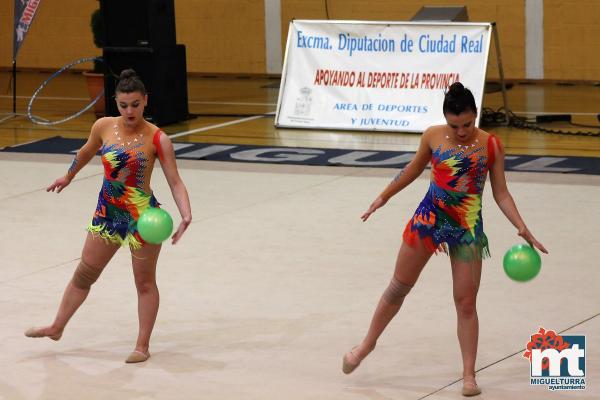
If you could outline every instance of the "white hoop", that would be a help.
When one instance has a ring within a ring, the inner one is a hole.
[[[75,118],[87,111],[96,104],[96,103],[104,94],[104,90],[91,101],[88,105],[78,112],[65,118],[55,121],[50,121],[37,116],[32,115],[31,111],[33,102],[44,87],[52,80],[65,71],[78,64],[86,62],[97,61],[103,62],[103,58],[93,57],[89,57],[87,58],[82,58],[64,66],[43,82],[33,94],[27,106],[27,117],[34,123],[47,126],[60,124]]]

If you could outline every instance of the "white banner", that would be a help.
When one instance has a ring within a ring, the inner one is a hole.
[[[445,123],[442,107],[445,90],[455,81],[460,81],[473,92],[477,106],[481,109],[491,32],[491,23],[385,22],[295,20],[290,23],[275,125],[281,127],[420,132],[432,125]]]

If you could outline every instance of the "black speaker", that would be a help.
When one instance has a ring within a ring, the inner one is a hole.
[[[149,96],[148,105],[145,110],[144,116],[150,121],[158,125],[164,125],[188,119],[189,115],[188,108],[186,61],[185,45],[178,45],[166,47],[153,48],[143,47],[104,47],[103,54],[106,69],[105,84],[106,115],[118,116],[119,112],[114,98],[116,85],[120,72],[125,69],[133,68],[143,81]]]
[[[174,0],[101,0],[100,4],[101,14],[103,18],[105,34],[105,46],[112,47],[123,47],[146,46],[151,47],[176,46],[176,38]]]
[[[423,6],[411,19],[411,21],[442,21],[463,22],[467,22],[469,21],[467,9],[465,6]]]

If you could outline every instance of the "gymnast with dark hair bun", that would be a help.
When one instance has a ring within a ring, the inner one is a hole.
[[[134,351],[126,359],[127,363],[144,362],[150,357],[149,342],[159,308],[159,293],[156,282],[156,267],[161,245],[148,243],[141,238],[137,229],[137,220],[145,209],[160,206],[150,186],[150,182],[155,160],[158,158],[181,216],[181,223],[172,237],[172,245],[178,242],[191,222],[191,209],[187,190],[178,172],[172,143],[167,135],[154,125],[144,120],[143,115],[148,98],[144,85],[134,70],[121,71],[115,97],[120,116],[100,118],[93,125],[87,142],[77,153],[67,173],[53,182],[46,190],[59,193],[70,184],[75,176],[94,156],[100,150],[105,173],[95,212],[87,228],[87,235],[79,264],[66,288],[54,322],[48,326],[28,329],[24,334],[29,337],[48,337],[53,340],[59,340],[67,323],[87,297],[91,287],[121,245],[130,247],[134,278],[137,291],[139,331]]]
[[[432,254],[442,252],[449,255],[452,272],[454,301],[457,313],[457,332],[463,361],[463,396],[474,396],[482,393],[475,379],[475,367],[479,329],[476,304],[482,269],[482,259],[490,255],[488,241],[483,229],[482,208],[482,192],[489,171],[494,200],[507,218],[517,228],[517,234],[546,254],[548,251],[534,237],[525,224],[506,185],[504,170],[504,150],[499,138],[476,127],[477,108],[472,93],[459,82],[454,82],[445,94],[443,109],[446,124],[429,127],[422,135],[419,147],[413,160],[403,169],[373,202],[361,218],[364,222],[378,209],[386,204],[389,199],[415,180],[431,161],[431,177],[429,189],[405,228],[392,279],[379,301],[366,336],[360,344],[344,355],[342,368],[344,373],[348,374],[355,370],[369,353],[374,350],[378,339],[388,324],[397,313]]]

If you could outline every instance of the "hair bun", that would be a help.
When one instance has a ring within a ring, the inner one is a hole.
[[[465,111],[469,110],[476,114],[477,114],[477,106],[472,92],[461,83],[457,81],[450,85],[444,97],[443,110],[444,115],[449,113],[451,114],[458,115]]]
[[[115,89],[116,93],[126,93],[139,92],[143,95],[147,94],[145,87],[141,79],[137,74],[135,70],[131,69],[125,69],[120,73],[119,77],[118,82]]]
[[[122,80],[137,77],[137,74],[135,70],[131,69],[126,69],[122,71],[119,76],[119,80]]]
[[[451,93],[463,92],[465,89],[465,88],[461,82],[456,81],[449,87],[448,92]]]

